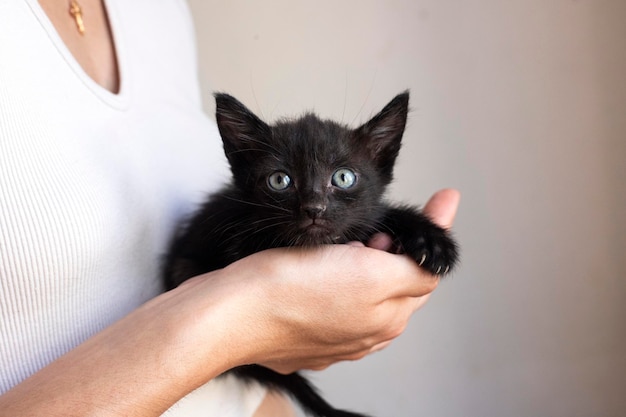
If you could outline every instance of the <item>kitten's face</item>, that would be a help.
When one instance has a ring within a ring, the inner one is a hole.
[[[350,231],[367,228],[371,219],[376,217],[385,184],[376,171],[371,161],[362,154],[351,139],[351,131],[330,122],[323,122],[313,116],[306,116],[296,121],[280,123],[272,127],[271,147],[263,152],[255,152],[255,158],[249,162],[246,177],[250,181],[241,181],[247,189],[246,194],[264,207],[259,213],[259,218],[272,219],[273,229],[290,245],[303,245],[340,242],[359,238]]]
[[[361,127],[353,130],[330,121],[322,121],[311,113],[296,120],[278,122],[272,126],[267,126],[231,96],[217,95],[217,118],[226,153],[232,168],[235,183],[243,192],[258,221],[257,229],[270,234],[288,245],[312,245],[362,239],[358,232],[377,226],[373,222],[380,216],[382,194],[392,177],[393,164],[397,155],[406,119],[408,95],[398,96],[378,115]]]

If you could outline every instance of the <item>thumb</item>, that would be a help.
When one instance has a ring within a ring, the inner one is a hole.
[[[460,201],[460,192],[454,189],[443,189],[434,194],[426,204],[423,209],[423,211],[430,219],[443,228],[448,229],[452,226]]]

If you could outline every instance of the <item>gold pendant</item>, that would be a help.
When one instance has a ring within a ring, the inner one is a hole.
[[[76,0],[70,0],[70,7],[69,12],[76,22],[77,28],[80,34],[83,35],[85,31],[85,29],[83,20],[82,9],[79,4]]]

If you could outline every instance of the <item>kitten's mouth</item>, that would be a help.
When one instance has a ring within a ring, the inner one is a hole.
[[[305,231],[310,234],[321,235],[325,235],[333,233],[330,227],[330,222],[322,219],[307,219],[301,223],[301,228],[305,230]]]
[[[319,219],[307,219],[301,222],[301,237],[309,244],[316,245],[323,244],[338,243],[342,241],[341,237],[332,227],[332,225],[330,221]]]

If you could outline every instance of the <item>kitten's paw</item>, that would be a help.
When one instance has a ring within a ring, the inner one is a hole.
[[[452,271],[458,259],[458,248],[455,242],[444,229],[434,227],[415,239],[411,242],[402,242],[405,252],[413,257],[419,265],[434,275],[438,275],[443,276]]]

